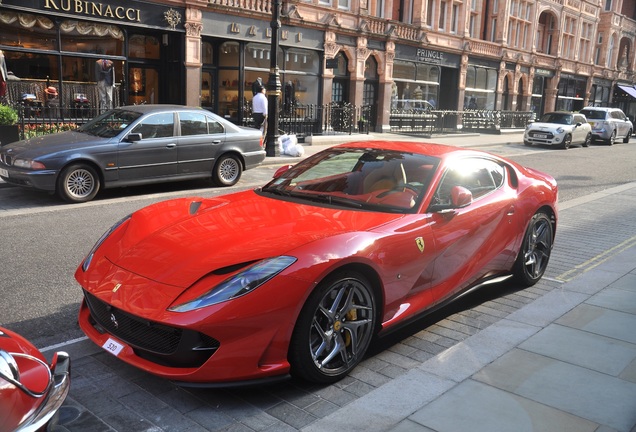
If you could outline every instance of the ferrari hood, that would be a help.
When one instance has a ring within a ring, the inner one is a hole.
[[[261,196],[253,191],[247,191],[212,199],[191,198],[166,201],[146,208],[134,213],[125,232],[115,248],[109,248],[106,254],[109,260],[118,266],[136,274],[161,283],[186,288],[208,273],[226,267],[270,257],[288,254],[294,256],[294,250],[303,245],[329,237],[357,231],[368,231],[403,216],[398,214],[390,214],[330,208],[295,203]]]

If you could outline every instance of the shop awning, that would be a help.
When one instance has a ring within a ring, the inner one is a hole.
[[[618,85],[618,87],[634,98],[636,99],[636,88],[629,86]]]

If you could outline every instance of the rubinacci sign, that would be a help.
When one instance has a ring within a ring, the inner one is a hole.
[[[89,16],[95,18],[103,18],[120,20],[132,22],[141,22],[141,13],[140,9],[130,7],[118,6],[113,6],[109,4],[83,0],[45,0],[44,9],[48,9],[57,12],[65,12]]]

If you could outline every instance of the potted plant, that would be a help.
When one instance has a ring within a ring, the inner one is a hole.
[[[11,107],[7,105],[0,104],[0,145],[11,143],[19,140],[18,116],[17,111]]]

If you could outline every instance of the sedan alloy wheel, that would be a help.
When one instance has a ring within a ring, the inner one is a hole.
[[[214,168],[213,179],[216,185],[221,186],[232,186],[238,182],[242,173],[242,163],[234,156],[229,155],[221,157]]]
[[[91,167],[87,165],[79,164],[77,165],[72,165],[64,169],[58,179],[57,192],[60,197],[67,202],[78,203],[92,200],[98,192],[100,187],[100,181],[97,172]]]

